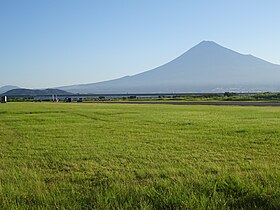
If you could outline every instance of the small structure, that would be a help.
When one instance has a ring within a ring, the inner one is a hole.
[[[68,103],[73,101],[71,97],[67,97],[69,98],[65,98],[65,102],[69,102]]]
[[[52,95],[52,97],[51,101],[54,102],[59,102],[59,100],[57,96],[58,95]]]
[[[132,95],[127,98],[131,99],[136,99],[137,98],[136,95]]]
[[[1,99],[1,103],[6,103],[7,101],[7,96],[2,96]]]

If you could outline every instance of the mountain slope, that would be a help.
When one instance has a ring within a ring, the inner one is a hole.
[[[47,89],[43,90],[27,89],[12,89],[14,90],[10,90],[2,94],[2,95],[11,96],[21,96],[25,95],[32,96],[41,95],[39,96],[48,95],[68,95],[72,93],[70,93],[62,90],[56,89]]]
[[[157,68],[133,76],[129,76],[114,80],[90,84],[59,87],[61,89],[76,93],[126,93],[179,92],[218,92],[232,90],[241,90],[252,91],[256,90],[271,91],[280,90],[280,66],[268,62],[250,55],[244,55],[223,47],[211,41],[203,41],[182,55],[170,62]]]
[[[0,87],[0,94],[1,94],[13,89],[17,89],[20,87],[9,85],[4,86]]]

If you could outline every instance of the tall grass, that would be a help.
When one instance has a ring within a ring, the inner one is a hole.
[[[0,105],[0,209],[280,209],[280,107],[229,107],[197,106],[152,105],[72,104],[38,103],[9,103]]]

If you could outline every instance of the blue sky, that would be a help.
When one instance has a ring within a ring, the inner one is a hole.
[[[280,0],[233,0],[229,1],[219,0],[101,0],[24,0],[0,0],[0,86],[9,84],[32,88],[53,87],[65,85],[88,83],[107,80],[138,73],[148,70],[163,64],[175,58],[203,40],[212,40],[224,46],[245,54],[251,54],[274,63],[280,64],[280,26]]]

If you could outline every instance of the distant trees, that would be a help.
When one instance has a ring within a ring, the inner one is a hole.
[[[229,97],[237,95],[236,93],[232,92],[225,92],[224,95],[224,97]]]

